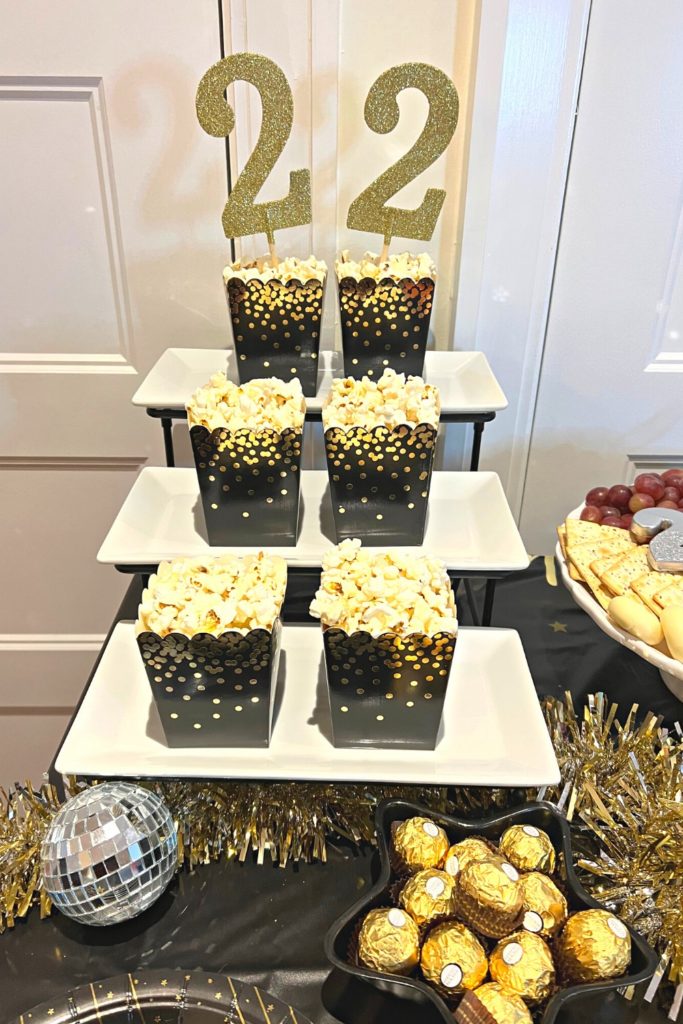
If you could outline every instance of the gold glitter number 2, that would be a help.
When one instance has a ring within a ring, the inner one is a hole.
[[[391,197],[433,163],[447,147],[457,127],[459,103],[455,86],[443,71],[423,63],[406,63],[387,70],[373,83],[366,100],[364,114],[366,122],[372,131],[382,134],[392,131],[398,124],[400,113],[397,101],[398,93],[407,88],[417,88],[425,95],[429,103],[428,117],[421,134],[409,151],[368,186],[351,204],[348,211],[347,226],[353,229],[382,234],[386,246],[396,236],[426,240],[431,238],[446,195],[445,190],[429,188],[420,206],[413,211],[385,205]]]
[[[264,232],[272,245],[274,230],[310,223],[311,216],[310,171],[305,169],[290,171],[290,192],[282,199],[256,204],[255,199],[282,152],[289,137],[293,121],[293,100],[291,90],[283,72],[274,62],[262,55],[250,53],[237,53],[220,60],[205,73],[198,87],[196,99],[197,116],[203,129],[214,137],[227,137],[234,128],[235,115],[225,96],[226,89],[236,80],[242,80],[255,86],[259,93],[262,105],[262,126],[257,144],[231,192],[222,215],[224,234],[231,238]]]

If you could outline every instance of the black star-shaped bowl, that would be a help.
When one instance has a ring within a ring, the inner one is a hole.
[[[475,833],[496,842],[507,828],[514,824],[534,825],[548,834],[556,850],[557,862],[555,877],[559,879],[566,893],[570,912],[593,908],[607,909],[588,895],[582,887],[574,870],[569,826],[563,815],[551,804],[544,802],[529,803],[513,811],[475,820],[466,820],[448,816],[402,800],[388,800],[378,806],[375,817],[381,866],[379,877],[372,889],[351,907],[332,925],[325,939],[325,954],[335,967],[378,988],[414,1003],[416,1020],[420,1014],[420,1005],[431,1001],[447,1024],[453,1024],[453,1012],[435,990],[421,980],[418,971],[407,977],[374,971],[356,962],[351,962],[352,950],[359,922],[372,908],[395,905],[389,893],[393,875],[390,863],[391,824],[416,816],[428,817],[444,828],[453,844]],[[655,971],[659,957],[637,932],[631,929],[632,957],[629,973],[610,980],[564,987],[554,993],[538,1018],[539,1024],[585,1024],[598,1021],[602,1024],[631,1024],[637,1017],[643,986],[634,992],[630,988],[649,979]]]

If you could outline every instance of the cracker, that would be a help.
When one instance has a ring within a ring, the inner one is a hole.
[[[683,578],[679,577],[676,581],[671,583],[655,594],[654,597],[655,602],[663,609],[673,605],[683,605]]]
[[[581,581],[581,576],[568,558],[566,543],[566,526],[563,524],[557,527],[557,534],[561,550],[570,578],[576,581]]]
[[[655,571],[652,570],[630,582],[630,589],[639,597],[644,604],[660,617],[663,608],[655,602],[655,595],[676,580],[673,574]]]
[[[591,569],[591,563],[596,559],[609,553],[609,549],[605,549],[599,542],[577,545],[569,551],[569,556],[584,581],[588,586],[602,607],[606,609],[613,596],[608,589]]]
[[[590,565],[591,570],[598,576],[603,584],[609,589],[611,589],[604,579],[604,574],[624,556],[621,550],[617,551],[616,549],[595,559]]]
[[[620,596],[629,592],[631,581],[638,578],[650,568],[647,555],[647,545],[638,546],[624,554],[619,560],[600,575],[602,581],[615,595]]]
[[[603,540],[611,536],[624,538],[628,540],[630,547],[634,543],[630,538],[628,531],[618,527],[606,526],[578,519],[568,518],[565,522],[566,532],[566,542],[567,548],[571,548],[574,544],[584,543],[601,539]]]

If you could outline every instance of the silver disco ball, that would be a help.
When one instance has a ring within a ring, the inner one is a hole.
[[[66,915],[86,924],[103,926],[133,918],[154,903],[167,887],[175,871],[177,860],[177,839],[171,814],[158,796],[135,784],[115,782],[102,784],[83,791],[64,805],[57,814],[42,844],[41,859],[43,886],[54,904]]]

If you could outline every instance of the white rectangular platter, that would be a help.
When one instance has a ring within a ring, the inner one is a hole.
[[[184,409],[187,401],[197,388],[206,384],[212,374],[223,370],[231,380],[237,382],[234,353],[230,350],[212,349],[168,348],[159,358],[137,390],[132,399],[133,405],[150,408],[176,410]],[[426,355],[424,376],[429,383],[438,386],[441,396],[442,414],[461,413],[497,412],[507,407],[507,401],[483,353],[460,351],[451,352],[429,351]],[[341,352],[323,351],[320,355],[319,385],[316,396],[305,399],[309,411],[319,411],[333,377],[344,376]]]
[[[525,569],[528,565],[528,557],[498,477],[494,472],[434,472],[432,479],[424,545],[406,551],[431,553],[443,559],[449,569],[501,573]],[[259,550],[252,547],[209,547],[195,468],[146,467],[141,470],[102,545],[97,556],[99,562],[124,566],[149,566],[170,558],[236,551],[243,554]],[[327,471],[307,470],[301,474],[302,503],[297,547],[267,547],[270,553],[282,555],[292,567],[319,567],[325,551],[336,543]]]
[[[497,786],[532,786],[558,783],[560,774],[518,633],[505,628],[460,629],[439,737],[435,751],[336,749],[332,743],[321,629],[309,626],[286,626],[283,631],[283,654],[270,748],[168,748],[136,643],[133,623],[119,622],[115,628],[79,710],[57,757],[56,768],[61,773],[99,776],[206,777],[232,779],[277,779]],[[231,704],[239,703],[236,693]]]

